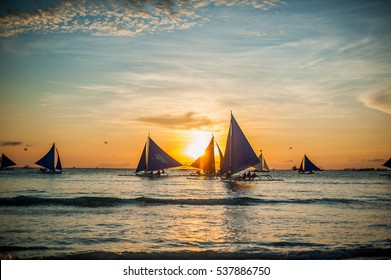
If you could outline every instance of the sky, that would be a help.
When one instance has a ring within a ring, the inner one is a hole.
[[[201,154],[213,135],[224,151],[232,112],[256,153],[262,150],[270,168],[287,169],[299,165],[304,153],[316,164],[325,169],[380,167],[391,155],[391,1],[335,0],[251,0],[143,1],[129,0],[39,1],[13,0],[0,3],[0,150],[21,166],[34,164],[56,142],[64,167],[136,167],[149,132],[156,143],[180,162],[188,164]]]

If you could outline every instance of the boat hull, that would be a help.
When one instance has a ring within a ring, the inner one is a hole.
[[[135,173],[134,175],[139,177],[146,178],[163,178],[168,176],[168,174],[166,173],[159,173],[161,174],[156,173],[150,174],[152,173]]]
[[[48,169],[40,169],[39,172],[43,174],[62,174],[62,170],[57,170],[53,171]]]
[[[221,181],[228,182],[238,182],[238,181],[243,182],[247,182],[266,181],[285,181],[282,179],[277,179],[268,174],[264,174],[260,175],[256,175],[258,176],[247,178],[249,177],[244,178],[243,176],[222,177],[221,176]]]

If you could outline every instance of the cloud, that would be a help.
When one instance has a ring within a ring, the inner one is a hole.
[[[206,117],[196,116],[195,112],[188,112],[182,115],[162,115],[154,117],[141,117],[137,119],[140,121],[146,123],[167,127],[181,129],[198,129],[212,125],[212,121]]]
[[[170,31],[177,29],[187,29],[202,22],[202,14],[206,6],[249,6],[257,9],[266,10],[279,5],[280,0],[220,0],[216,1],[208,0],[189,1],[185,0],[175,1],[170,0],[146,1],[133,0],[93,1],[81,0],[67,1],[63,0],[57,5],[26,11],[16,10],[0,18],[0,37],[8,37],[28,33],[48,34],[53,33],[70,33],[77,32],[88,33],[97,36],[134,36],[142,34]]]
[[[98,164],[99,167],[104,168],[125,168],[131,166],[131,163],[127,162],[121,163],[103,163],[105,162]]]
[[[360,99],[366,107],[374,109],[389,114],[391,114],[391,85],[387,86],[378,87],[367,93],[361,96]]]
[[[5,142],[0,142],[0,146],[18,146],[23,144],[22,142],[18,141],[3,141]]]
[[[248,37],[279,37],[286,36],[287,34],[287,32],[283,31],[279,31],[274,33],[258,32],[248,32],[243,34],[243,36]]]
[[[269,35],[266,33],[252,32],[248,32],[250,33],[245,33],[244,36],[253,37],[264,37]]]
[[[378,162],[382,163],[385,162],[385,159],[370,159],[366,161],[371,162],[375,162],[380,163]]]

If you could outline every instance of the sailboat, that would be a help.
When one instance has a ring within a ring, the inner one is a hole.
[[[316,171],[320,171],[320,170],[319,166],[318,168],[314,163],[313,164],[305,154],[304,157],[301,163],[299,168],[298,173],[303,174],[313,174],[315,170]]]
[[[391,158],[382,165],[389,168],[391,168]]]
[[[258,157],[258,158],[260,162],[254,166],[252,167],[254,167],[256,172],[270,172],[270,170],[267,164],[265,159],[262,154],[262,150],[260,154]]]
[[[162,176],[167,176],[167,172],[166,174],[163,169],[175,167],[183,165],[177,161],[169,155],[154,142],[148,134],[148,137],[143,150],[140,160],[136,169],[136,175],[141,176],[149,177]],[[157,170],[159,172],[152,173]]]
[[[260,153],[260,154],[258,157],[258,158],[260,162],[254,166],[252,167],[255,169],[254,172],[258,172],[257,177],[261,181],[263,177],[265,180],[272,181],[283,181],[283,179],[278,179],[274,178],[269,174],[270,170],[267,163],[266,162],[265,158],[262,153],[262,149]]]
[[[256,155],[251,146],[237,122],[231,111],[231,116],[230,125],[223,162],[221,167],[220,174],[225,176],[226,179],[231,179],[231,176],[236,173],[260,163],[259,159]]]
[[[389,168],[391,168],[391,158],[382,165]],[[391,173],[387,173],[389,174],[380,174],[382,175],[386,175],[390,177],[391,177]]]
[[[215,160],[214,149],[215,140],[213,134],[210,142],[202,155],[194,161],[191,165],[191,166],[200,169],[194,174],[189,174],[192,176],[213,177],[216,177],[217,173],[216,172]],[[220,157],[220,167],[221,169],[221,164],[223,160],[223,156],[221,151],[217,143],[216,141],[216,143]]]
[[[36,164],[41,166],[44,167],[40,169],[41,172],[46,173],[53,174],[57,174],[62,173],[62,167],[60,157],[57,148],[56,149],[55,144],[54,142],[51,148],[48,153],[35,163]]]
[[[10,159],[3,153],[2,153],[0,161],[1,161],[0,171],[1,170],[6,170],[13,169],[9,167],[13,166],[17,164]]]

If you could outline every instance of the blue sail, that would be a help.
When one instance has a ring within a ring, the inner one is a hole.
[[[391,168],[391,158],[382,165],[389,168]]]
[[[173,167],[181,166],[182,164],[180,163],[170,156],[163,150],[150,138],[149,137],[148,157],[147,170],[150,171],[155,171]]]
[[[181,166],[182,164],[177,161],[170,156],[163,150],[148,136],[148,138],[143,150],[140,160],[136,169],[136,173],[142,171],[147,172],[151,171],[155,171],[173,167]]]
[[[62,171],[62,167],[60,159],[59,153],[56,147],[57,157],[57,161],[56,168],[54,169]]]
[[[2,169],[12,166],[16,165],[17,164],[10,159],[4,154],[2,154],[1,159],[1,165],[0,169]]]
[[[243,132],[236,121],[234,117],[231,112],[231,122],[227,140],[226,148],[223,163],[220,174],[224,174],[228,173],[233,174],[239,172],[247,168],[255,165],[259,163],[259,160],[245,136]]]
[[[306,172],[319,171],[320,169],[314,163],[313,164],[305,154],[304,157],[299,169],[300,174],[301,173]]]
[[[146,151],[147,143],[145,143],[143,151],[137,167],[136,172],[145,171],[147,170]]]
[[[46,168],[54,172],[55,170],[54,161],[55,163],[55,144],[53,143],[52,147],[49,151],[48,153],[35,163],[36,164]]]

